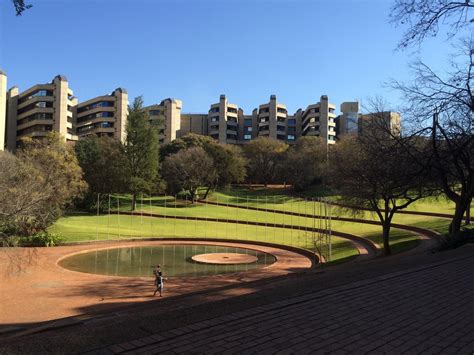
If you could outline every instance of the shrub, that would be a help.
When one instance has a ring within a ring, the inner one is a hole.
[[[56,246],[60,245],[63,239],[59,234],[43,231],[29,237],[25,237],[20,239],[20,246],[49,247]]]

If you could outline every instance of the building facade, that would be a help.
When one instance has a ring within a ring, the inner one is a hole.
[[[359,116],[358,125],[358,133],[361,137],[363,135],[373,137],[377,139],[385,139],[390,138],[394,136],[396,137],[400,136],[401,132],[401,118],[399,113],[391,111],[383,111],[385,112],[380,112],[365,114]]]
[[[159,139],[160,144],[165,144],[177,138],[180,130],[181,130],[181,116],[182,102],[176,99],[166,98],[168,99],[162,100],[160,104],[152,105],[145,108],[148,113],[151,122],[158,127]]]
[[[328,144],[334,144],[337,136],[341,137],[347,134],[370,134],[384,138],[383,132],[391,132],[387,135],[400,135],[400,115],[394,112],[385,112],[360,115],[358,102],[343,102],[340,107],[341,114],[336,118],[335,105],[331,103],[326,95],[321,96],[319,102],[309,105],[304,109],[298,109],[293,115],[289,114],[285,105],[277,101],[276,95],[271,95],[268,102],[260,105],[247,115],[236,104],[230,103],[225,95],[220,95],[218,103],[211,104],[207,113],[182,113],[183,104],[181,100],[170,98],[164,99],[159,103],[145,108],[153,125],[157,127],[160,144],[166,144],[189,133],[209,136],[222,144],[244,144],[259,137],[267,137],[291,144],[302,136],[319,136]],[[0,70],[0,148],[14,151],[23,137],[43,137],[52,131],[58,132],[69,143],[92,135],[110,137],[124,142],[126,136],[126,121],[128,113],[128,95],[126,89],[118,88],[108,95],[99,96],[80,103],[74,95],[65,76],[58,75],[49,83],[36,85],[21,93],[16,86],[7,91],[7,75]]]
[[[359,113],[359,102],[343,102],[340,107],[341,114],[336,118],[336,133],[338,137],[342,137],[345,135],[358,135]]]
[[[58,75],[49,83],[36,85],[20,93],[18,88],[14,87],[9,90],[7,96],[7,147],[10,151],[14,151],[22,137],[43,137],[52,131],[58,132],[68,141],[76,141],[77,137],[75,134],[73,124],[73,108],[77,103],[77,99],[73,96],[73,92],[69,87],[66,77]]]
[[[14,152],[18,146],[22,138],[27,137],[41,138],[53,131],[58,133],[68,142],[72,143],[91,135],[106,136],[123,141],[125,137],[125,127],[128,110],[128,95],[125,89],[119,88],[109,95],[104,95],[79,103],[69,85],[67,78],[62,75],[58,75],[49,83],[35,85],[21,93],[18,87],[13,87],[6,91],[7,75],[0,70],[0,149],[7,149]]]
[[[106,136],[121,141],[125,141],[125,125],[128,112],[128,94],[126,90],[122,88],[118,88],[109,95],[99,96],[78,104],[74,109],[75,125],[75,131],[78,137],[82,138],[93,135],[101,137]]]
[[[220,95],[220,99],[218,103],[211,105],[208,114],[208,135],[216,140],[220,143],[237,144],[239,139],[238,134],[238,122],[239,108],[234,104],[229,103],[225,95]]]

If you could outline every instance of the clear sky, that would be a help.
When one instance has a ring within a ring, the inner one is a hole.
[[[164,98],[171,97],[183,100],[183,112],[207,112],[210,104],[217,102],[220,94],[226,94],[230,102],[239,105],[247,113],[260,104],[268,102],[270,94],[276,94],[279,102],[286,104],[291,113],[319,100],[325,93],[338,109],[341,102],[359,99],[363,101],[378,94],[396,104],[399,96],[383,87],[390,77],[408,79],[407,63],[415,58],[412,52],[394,51],[403,29],[393,27],[388,23],[389,10],[393,0],[107,0],[26,0],[34,6],[17,18],[10,0],[0,0],[0,66],[8,75],[8,86],[17,85],[22,91],[37,83],[49,82],[56,74],[63,74],[68,78],[70,86],[80,101],[111,92],[118,87],[126,87],[131,98],[143,94],[146,105],[160,102]],[[450,49],[444,37],[425,43],[421,54],[428,63],[441,68]]]

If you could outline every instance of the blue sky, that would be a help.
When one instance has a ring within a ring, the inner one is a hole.
[[[276,94],[279,102],[285,103],[291,113],[317,101],[325,93],[338,108],[341,101],[366,100],[380,94],[395,105],[400,102],[397,94],[383,87],[385,82],[392,77],[404,80],[409,78],[406,64],[417,56],[410,51],[394,51],[403,29],[391,26],[387,21],[392,0],[342,0],[338,1],[294,0],[70,0],[28,0],[34,7],[17,18],[10,0],[0,0],[0,67],[8,74],[9,86],[17,85],[23,90],[37,83],[49,82],[56,74],[66,75],[75,94],[80,101],[111,92],[118,87],[126,87],[131,97],[143,95],[146,104],[153,104],[168,96],[183,100],[183,112],[207,112],[211,103],[217,102],[220,94],[226,94],[230,102],[237,104],[247,113],[260,104],[267,102],[271,94]],[[444,36],[425,42],[421,55],[431,66],[442,68],[450,48]]]

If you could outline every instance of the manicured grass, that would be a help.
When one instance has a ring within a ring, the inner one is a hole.
[[[156,237],[167,238],[191,238],[195,237],[223,239],[236,239],[245,241],[250,240],[282,244],[314,250],[315,237],[312,233],[304,231],[260,226],[243,225],[234,223],[224,223],[189,220],[181,220],[170,218],[155,218],[114,214],[97,216],[77,213],[62,218],[51,228],[52,232],[59,233],[65,237],[67,241],[109,240],[136,238]],[[356,256],[358,251],[346,240],[336,237],[332,237],[332,251],[333,261]]]
[[[285,224],[305,227],[326,228],[323,222],[319,219],[280,214],[271,212],[247,210],[247,199],[232,197],[228,198],[223,194],[215,193],[209,199],[220,203],[220,205],[209,205],[197,203],[193,204],[183,201],[177,201],[170,197],[155,198],[151,200],[145,199],[138,204],[136,214],[139,215],[141,211],[166,216],[178,216],[190,218],[199,217],[210,217],[228,221],[242,220],[256,222],[270,226],[277,224]],[[303,201],[297,198],[287,199],[287,195],[275,196],[276,203],[268,203],[269,198],[263,198],[263,202],[259,203],[260,199],[248,199],[249,206],[262,208],[274,210],[308,214],[320,214],[320,204],[312,201]],[[382,247],[381,227],[377,225],[369,225],[365,224],[332,220],[331,225],[332,230],[353,234],[367,238]],[[410,240],[417,240],[416,236],[410,232],[393,228],[391,241],[394,246],[400,243],[405,247],[399,246],[393,250],[401,251],[414,245],[405,243]],[[119,206],[123,207],[122,211],[130,211],[129,198],[122,198]],[[378,220],[371,213],[363,212],[358,218],[373,219]],[[339,209],[333,207],[332,211],[334,215],[348,216]],[[408,216],[408,219],[416,220],[423,219],[423,216]],[[239,205],[244,208],[235,208],[226,206],[229,199],[229,204]],[[277,202],[280,197],[280,203]],[[233,198],[234,202],[230,202]]]
[[[207,199],[220,205],[211,205],[180,200],[170,196],[138,199],[137,209],[132,216],[122,214],[130,211],[131,200],[130,196],[120,196],[118,205],[116,196],[111,197],[110,216],[108,212],[97,215],[75,213],[61,219],[50,229],[63,235],[67,241],[82,241],[100,239],[120,239],[148,237],[178,238],[182,237],[189,238],[195,237],[262,241],[290,245],[314,250],[313,233],[302,231],[298,226],[307,227],[326,228],[324,220],[273,213],[274,210],[306,214],[324,214],[324,210],[316,197],[304,199],[293,194],[286,188],[236,187],[213,193]],[[381,227],[376,225],[331,220],[331,230],[357,235],[368,239],[382,247]],[[448,219],[415,215],[397,214],[392,222],[430,229],[442,233],[446,233],[449,223]],[[418,236],[404,230],[392,228],[390,238],[393,254],[415,247],[419,242]],[[333,264],[347,260],[357,255],[357,251],[350,242],[333,236]],[[417,210],[449,213],[450,204],[443,200],[428,200],[418,202],[413,208]],[[376,214],[364,211],[358,213],[331,206],[331,216],[352,217],[378,221]],[[232,223],[237,220],[259,222],[260,226],[245,225]],[[195,221],[195,217],[217,218],[220,222]],[[153,218],[142,216],[142,213],[152,213],[162,215],[166,218]],[[273,228],[275,224],[292,225],[296,228]],[[273,211],[253,211],[246,207],[255,207],[268,209]],[[329,193],[315,189],[311,194],[316,196]],[[170,217],[177,216],[187,218],[181,221]],[[235,208],[227,205],[237,205],[244,208]]]

